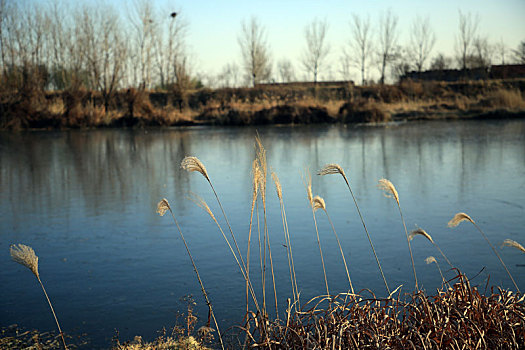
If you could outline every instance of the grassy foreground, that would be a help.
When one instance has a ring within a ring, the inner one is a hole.
[[[266,161],[266,151],[257,137],[255,158],[252,164],[252,181],[253,185],[248,244],[243,254],[205,165],[197,157],[189,156],[182,159],[181,166],[185,171],[199,173],[209,185],[221,210],[222,226],[206,202],[195,194],[192,199],[211,219],[231,252],[234,264],[238,266],[245,282],[246,299],[235,301],[240,305],[247,305],[242,323],[225,331],[217,321],[213,306],[178,220],[167,199],[162,199],[157,205],[157,213],[163,217],[168,212],[185,247],[201,289],[203,301],[208,306],[208,318],[206,324],[196,330],[197,319],[193,312],[193,300],[189,300],[184,324],[176,326],[170,333],[165,331],[154,341],[144,341],[140,336],[128,341],[122,341],[116,336],[110,348],[115,350],[236,348],[283,349],[525,349],[525,298],[503,260],[481,227],[466,213],[456,213],[447,225],[453,229],[463,222],[474,227],[493,250],[514,286],[515,291],[495,287],[471,285],[470,280],[450,261],[432,236],[420,228],[407,233],[399,194],[394,185],[386,179],[379,180],[378,188],[395,201],[404,227],[409,251],[412,258],[411,239],[427,239],[440,255],[439,260],[430,255],[425,262],[436,265],[436,276],[442,283],[433,295],[419,289],[415,264],[412,265],[415,284],[414,291],[404,292],[399,287],[391,291],[373,244],[373,236],[368,230],[349,180],[343,168],[337,164],[328,164],[317,173],[321,176],[334,175],[341,177],[349,192],[369,243],[386,291],[386,297],[378,297],[370,290],[355,291],[350,277],[355,262],[345,259],[344,250],[340,247],[341,256],[348,280],[348,292],[330,292],[324,264],[322,245],[317,224],[318,212],[324,213],[331,224],[334,235],[339,240],[336,230],[331,221],[323,198],[314,194],[310,174],[306,173],[303,178],[306,195],[310,206],[324,277],[326,292],[308,301],[301,300],[301,282],[296,279],[293,255],[293,236],[289,233],[283,190],[276,172],[271,174],[279,202],[288,266],[286,281],[289,277],[291,294],[286,297],[286,310],[279,310],[271,243],[277,233],[270,234],[266,218],[268,165]],[[56,322],[58,333],[21,332],[15,327],[3,329],[0,338],[0,349],[73,349],[78,347],[89,348],[89,344],[76,341],[63,332],[46,291],[38,270],[38,258],[31,247],[19,244],[11,247],[11,255],[14,261],[26,266],[36,277],[44,293]],[[252,239],[260,244],[254,251],[259,260],[255,267],[249,265]],[[515,241],[505,240],[502,244],[525,252],[525,248]],[[440,263],[449,265],[446,270],[454,274],[453,278],[445,279]],[[252,283],[256,278],[261,287],[256,290]]]
[[[250,88],[203,89],[180,92],[161,91],[123,90],[112,94],[107,104],[99,92],[79,89],[51,92],[36,89],[0,90],[0,129],[16,130],[27,129],[170,126],[193,125],[254,125],[277,124],[346,123],[361,123],[429,119],[525,117],[525,79],[508,80],[467,81],[450,83],[440,82],[422,82],[404,81],[396,85],[355,86],[351,85],[296,86],[269,86]]]

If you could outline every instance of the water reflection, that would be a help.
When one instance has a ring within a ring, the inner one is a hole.
[[[511,287],[497,260],[471,227],[461,227],[452,231],[444,226],[456,211],[467,211],[483,228],[496,246],[506,237],[523,242],[525,190],[525,122],[521,121],[475,122],[429,122],[366,127],[317,126],[248,128],[206,128],[155,130],[116,130],[0,133],[0,235],[1,288],[0,313],[2,325],[14,323],[53,330],[53,320],[48,317],[46,307],[29,273],[8,260],[8,244],[19,242],[33,246],[41,258],[41,269],[65,329],[103,335],[100,345],[118,328],[125,339],[140,334],[151,338],[160,327],[174,324],[176,311],[185,309],[178,298],[192,292],[199,303],[199,289],[183,247],[170,221],[155,215],[156,202],[167,197],[180,220],[219,318],[228,325],[240,321],[244,306],[234,300],[244,300],[242,279],[213,223],[186,198],[189,192],[201,194],[214,210],[218,210],[207,184],[200,175],[183,172],[179,165],[184,156],[194,155],[203,161],[226,209],[242,250],[246,251],[251,193],[251,162],[255,156],[254,139],[258,132],[267,150],[269,164],[281,180],[294,248],[298,281],[305,297],[321,292],[324,284],[310,213],[301,176],[307,168],[313,173],[327,163],[337,162],[345,169],[360,205],[390,286],[412,288],[411,267],[397,208],[376,189],[377,179],[388,177],[398,190],[409,230],[417,224],[429,232],[451,260],[472,276],[485,267],[477,281],[481,286],[490,274],[491,282]],[[313,191],[324,198],[346,254],[352,279],[357,289],[366,288],[382,293],[383,286],[354,207],[341,179],[337,176],[313,177]],[[268,213],[280,299],[288,295],[286,251],[280,249],[283,239],[278,203],[272,186],[268,186]],[[337,247],[327,221],[318,219],[331,290],[344,291],[347,284]],[[437,253],[423,240],[415,240],[413,245],[416,268],[425,288],[432,290],[440,284],[433,266],[426,266],[423,259]],[[507,248],[501,253],[521,288],[525,289],[521,255]],[[199,305],[202,318],[206,318],[206,309]],[[259,260],[252,256],[252,266],[257,266]]]

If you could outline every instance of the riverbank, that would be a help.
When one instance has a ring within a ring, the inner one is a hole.
[[[195,125],[232,125],[236,126],[277,124],[350,123],[369,123],[418,120],[486,118],[525,118],[525,79],[456,82],[452,83],[404,81],[397,85],[373,86],[334,85],[312,86],[269,86],[253,88],[219,89],[214,90],[206,89],[177,93],[162,91],[141,91],[130,89],[116,93],[106,101],[99,92],[79,90],[75,91],[48,92],[30,91],[5,92],[0,95],[0,129],[9,130],[120,127],[153,127]]]
[[[300,349],[309,348],[330,349],[334,348],[357,349],[369,347],[397,349],[416,348],[438,349],[447,348],[458,348],[521,349],[525,344],[525,308],[522,295],[494,287],[484,293],[470,283],[468,278],[457,270],[457,276],[449,281],[443,280],[443,288],[434,295],[427,295],[423,290],[405,294],[394,292],[390,298],[377,298],[372,294],[357,295],[345,293],[330,297],[322,296],[314,298],[295,311],[295,305],[289,305],[283,319],[270,320],[258,314],[247,313],[247,323],[239,327],[245,331],[234,333],[230,330],[222,334],[225,348],[239,347],[244,342],[249,348],[274,349]],[[190,335],[184,333],[185,325],[179,325],[179,333],[168,335],[165,330],[162,335],[149,343],[137,335],[133,340],[121,342],[116,337],[111,345],[106,348],[114,350],[187,349],[202,350],[221,347],[215,330],[204,326]],[[0,347],[12,349],[61,349],[60,336],[53,333],[19,332],[16,327],[8,327],[0,337]],[[90,348],[90,341],[76,341],[68,336],[68,349]],[[203,327],[209,332],[203,336]]]

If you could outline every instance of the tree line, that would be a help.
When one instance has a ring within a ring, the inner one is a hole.
[[[240,50],[240,64],[228,61],[217,76],[206,76],[197,72],[187,48],[188,24],[184,17],[170,8],[162,8],[147,0],[134,0],[130,8],[119,12],[110,4],[85,2],[77,5],[57,0],[44,2],[0,0],[0,28],[1,84],[5,91],[38,89],[45,90],[74,90],[83,89],[99,91],[106,105],[115,91],[122,88],[171,90],[181,92],[200,87],[205,77],[209,87],[248,86],[270,81],[289,82],[298,78],[290,58],[273,62],[264,25],[255,16],[242,21],[237,39]],[[399,39],[399,17],[388,9],[380,15],[375,23],[367,16],[352,15],[348,24],[348,39],[340,51],[338,62],[340,76],[350,79],[352,68],[359,71],[361,84],[370,83],[371,71],[376,68],[379,73],[379,83],[384,83],[389,71],[394,77],[410,70],[487,67],[494,62],[503,63],[514,62],[525,63],[525,40],[513,51],[502,42],[492,43],[479,33],[479,17],[459,11],[454,57],[448,57],[442,54],[431,56],[436,42],[436,36],[428,17],[416,17],[412,23],[409,42],[401,46]],[[300,69],[310,81],[317,82],[327,68],[329,56],[338,55],[328,40],[329,20],[314,19],[304,27],[304,46],[300,60]]]

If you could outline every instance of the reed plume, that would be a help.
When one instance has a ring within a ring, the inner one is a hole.
[[[458,226],[460,222],[467,221],[471,222],[480,233],[492,249],[500,261],[502,265],[506,271],[514,285],[518,293],[520,291],[515,281],[510,272],[497,251],[485,234],[481,229],[470,216],[465,213],[461,212],[456,214],[448,223],[448,226],[452,228]]]
[[[321,209],[324,211],[331,226],[337,242],[341,255],[344,265],[348,280],[352,294],[356,294],[355,293],[352,282],[350,276],[346,261],[339,238],[336,232],[335,228],[326,208],[326,204],[324,200],[324,199],[319,196],[315,196],[313,199],[314,205],[314,211]]]
[[[333,163],[324,166],[317,174],[322,176],[332,174],[340,174],[343,178],[349,190],[355,205],[366,234],[372,249],[375,258],[387,291],[387,294],[390,295],[391,294],[377,255],[362,215],[357,202],[347,178],[344,171],[338,164]]]
[[[324,204],[324,202],[321,198],[321,201],[318,196],[314,197],[312,195],[312,189],[311,176],[308,171],[305,176],[306,180],[305,181],[305,185],[307,192],[307,197],[312,210],[313,219],[316,232],[317,241],[320,253],[325,283],[327,295],[328,297],[330,294],[327,279],[326,271],[324,261],[319,235],[317,222],[316,219],[315,212],[320,206]]]
[[[65,339],[55,312],[51,302],[42,282],[39,274],[38,267],[38,257],[32,248],[23,244],[16,244],[10,246],[10,254],[13,260],[18,263],[30,269],[37,279],[44,293],[58,328],[62,341],[65,350],[68,349],[66,344]]]
[[[299,301],[299,296],[294,264],[293,257],[292,245],[289,233],[288,226],[284,204],[282,187],[278,177],[276,173],[272,171],[271,175],[275,185],[276,189],[277,196],[279,200],[280,206],[283,229],[287,252],[291,284],[294,301],[294,305],[300,304]]]
[[[504,246],[513,247],[525,253],[525,249],[522,245],[515,241],[510,239],[505,239],[501,246]]]
[[[443,284],[445,284],[449,286],[450,288],[450,286],[448,283],[445,279],[441,269],[437,261],[434,256],[430,256],[425,259],[426,264],[428,264],[435,263],[437,267],[442,278]]]
[[[415,236],[420,235],[424,237],[432,243],[440,253],[447,262],[452,269],[454,267],[453,266],[445,255],[440,248],[434,241],[430,235],[424,230],[420,228],[416,228],[418,229],[412,231],[409,235],[409,240],[411,241]]]
[[[209,314],[213,320],[217,330],[218,336],[222,349],[224,349],[222,338],[216,318],[213,311],[212,305],[209,299],[196,265],[190,252],[189,248],[185,239],[183,233],[169,204],[168,200],[164,198],[158,203],[157,208],[157,212],[160,216],[164,216],[167,211],[169,211],[175,223],[185,247],[191,262],[197,278],[201,288],[201,291],[205,299],[207,305],[209,309]],[[209,318],[206,327],[209,328]]]
[[[418,283],[412,251],[410,241],[407,230],[405,221],[402,212],[400,205],[398,192],[393,184],[389,180],[385,179],[380,179],[378,183],[378,189],[385,191],[385,196],[390,198],[393,197],[397,204],[402,221],[405,232],[411,260],[415,280],[415,284],[416,290],[419,290]]]

